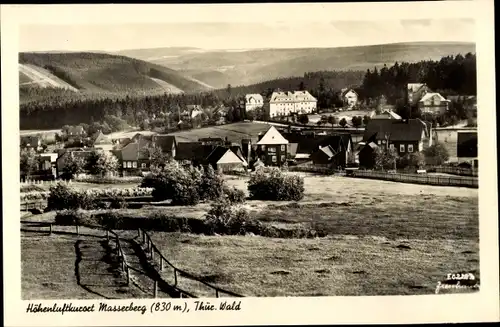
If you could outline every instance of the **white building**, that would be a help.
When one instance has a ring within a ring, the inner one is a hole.
[[[264,106],[264,101],[262,95],[258,94],[247,94],[245,97],[245,108],[247,112]]]
[[[281,115],[286,116],[292,113],[305,114],[309,114],[316,111],[317,105],[317,99],[312,96],[308,91],[296,91],[292,92],[273,92],[270,100],[269,107],[270,107],[269,111],[270,117],[281,116]]]

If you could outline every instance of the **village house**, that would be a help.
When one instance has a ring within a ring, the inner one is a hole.
[[[316,165],[325,165],[345,168],[347,165],[352,163],[351,157],[353,154],[353,143],[350,134],[345,133],[328,135],[322,135],[295,133],[284,134],[284,136],[289,142],[289,153],[296,163],[311,161]]]
[[[259,136],[258,142],[256,143],[257,147],[256,152],[256,157],[260,159],[266,166],[282,166],[287,160],[287,148],[289,143],[280,133],[274,126],[271,126],[265,134]]]
[[[42,146],[42,141],[41,137],[32,135],[28,135],[30,136],[21,136],[20,141],[20,145],[21,149],[27,149],[25,150],[31,149],[35,150],[37,152],[41,151],[43,149]]]
[[[182,164],[190,164],[194,166],[201,166],[206,167],[210,165],[216,170],[223,172],[246,169],[248,165],[247,161],[243,157],[241,149],[239,146],[222,146],[215,144],[211,144],[199,142],[178,142],[178,150],[175,159]]]
[[[248,112],[258,108],[262,108],[264,105],[264,100],[261,94],[247,94],[245,97],[245,101],[244,106],[245,104],[245,110]]]
[[[94,149],[83,149],[78,148],[74,149],[67,149],[60,151],[56,160],[56,173],[58,178],[64,178],[68,177],[64,175],[65,168],[69,161],[74,158],[81,158],[85,162],[87,161],[91,154]]]
[[[112,141],[100,131],[97,131],[91,138],[91,144],[94,148],[99,149],[106,151],[111,151],[114,147],[114,145]]]
[[[376,148],[375,145],[384,149],[393,149],[401,156],[416,152],[420,152],[432,145],[431,130],[431,126],[419,119],[398,120],[390,119],[378,119],[370,121],[366,127],[363,139],[365,145],[359,154],[360,165],[367,167],[371,165],[362,159],[369,157],[371,151]]]
[[[417,105],[420,100],[426,93],[431,92],[432,92],[428,86],[424,83],[411,83],[407,84],[407,102],[410,106],[414,106]]]
[[[300,114],[309,114],[315,112],[317,108],[317,99],[312,96],[308,91],[296,91],[292,92],[273,92],[270,99],[269,104],[269,116],[272,117],[283,116],[287,116],[293,113]]]
[[[352,89],[344,88],[346,89],[342,89],[341,94],[341,99],[345,107],[349,109],[351,109],[355,107],[358,103],[358,99],[359,97],[357,93]]]
[[[441,115],[445,114],[448,109],[448,107],[450,100],[445,99],[440,93],[428,92],[418,101],[418,108],[421,114]]]

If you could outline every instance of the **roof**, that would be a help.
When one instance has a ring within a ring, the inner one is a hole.
[[[391,119],[374,119],[369,121],[368,125],[366,126],[362,141],[367,141],[377,139],[384,139],[387,133],[392,141],[421,141],[422,136],[422,132],[424,132],[428,135],[427,125],[422,120],[418,119],[399,120]]]
[[[207,163],[214,164],[218,164],[239,163],[245,165],[247,165],[246,161],[241,158],[234,153],[231,149],[220,146],[217,146],[207,157],[206,159]]]
[[[426,85],[425,83],[408,83],[407,87],[408,91],[412,92],[416,92],[417,91],[422,87]]]
[[[306,101],[311,102],[309,101],[317,102],[317,99],[311,95],[308,91],[295,91],[291,92],[273,92],[271,96],[270,102],[288,103],[291,102],[304,102]]]
[[[347,93],[352,92],[357,95],[358,95],[356,91],[350,88],[342,90],[341,95],[343,98]]]
[[[44,153],[39,155],[42,160],[51,160],[49,161],[54,162],[56,161],[58,157],[58,153]]]
[[[267,131],[260,139],[256,144],[259,145],[269,145],[280,144],[278,145],[285,144],[289,144],[288,140],[284,138],[274,126],[271,126]]]
[[[151,142],[147,140],[143,139],[139,139],[138,141],[132,142],[126,145],[118,150],[121,154],[120,156],[122,160],[128,161],[145,160],[149,159],[150,154],[149,153],[148,148],[151,144]]]
[[[330,146],[334,149],[337,149],[341,146],[348,146],[349,142],[352,146],[351,136],[348,134],[320,135],[307,135],[295,133],[289,133],[284,136],[289,140],[291,144],[296,144],[296,153],[306,153],[311,154],[315,152],[319,147],[324,146]]]
[[[111,143],[111,142],[108,137],[105,136],[102,132],[103,131],[97,131],[92,137],[93,143],[96,144],[107,144]]]
[[[448,100],[441,95],[442,94],[431,92],[427,93],[418,101],[421,102],[422,102],[430,99],[437,96],[441,101],[445,101],[448,102],[451,100]]]
[[[477,132],[459,132],[457,135],[457,157],[462,158],[472,158],[477,157],[477,143],[478,145],[477,136]]]
[[[176,137],[172,135],[154,135],[152,139],[152,142],[154,146],[159,148],[164,152],[170,152],[174,146],[175,147],[177,144]]]
[[[68,129],[68,133],[71,134],[83,134],[85,131],[83,127],[81,126],[72,126]]]
[[[21,136],[21,142],[20,142],[22,146],[31,146],[38,145],[38,144],[41,140],[42,139],[38,136],[28,135],[30,136]]]
[[[329,158],[330,158],[334,157],[337,152],[329,145],[325,146],[320,146],[318,150],[318,152],[321,152],[325,154]]]
[[[205,145],[200,142],[179,142],[177,145],[176,155],[175,160],[185,160],[204,161],[213,150],[214,150],[215,146],[211,145]]]
[[[245,97],[245,101],[248,102],[253,98],[254,99],[258,102],[263,102],[263,98],[261,94],[247,94]]]

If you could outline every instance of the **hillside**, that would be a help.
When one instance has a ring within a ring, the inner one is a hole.
[[[30,101],[30,94],[45,93],[38,90],[28,90],[34,88],[50,88],[52,93],[58,93],[56,89],[62,89],[76,91],[83,94],[78,96],[106,94],[107,95],[154,95],[168,93],[196,92],[208,90],[210,86],[169,68],[129,57],[100,53],[69,52],[65,53],[19,53],[20,73],[21,102]],[[69,95],[65,92],[61,92],[65,96]]]
[[[285,77],[300,76],[307,72],[330,70],[364,70],[381,67],[385,64],[391,65],[397,61],[415,62],[423,60],[438,60],[443,56],[460,54],[465,54],[469,52],[475,53],[475,44],[468,43],[421,42],[423,43],[403,43],[365,46],[330,48],[276,49],[237,51],[224,50],[212,51],[199,49],[171,48],[124,50],[121,54],[163,65],[184,73],[217,88],[221,88],[230,84],[234,86],[258,83],[268,80]]]

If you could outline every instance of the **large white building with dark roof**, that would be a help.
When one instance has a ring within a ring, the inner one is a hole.
[[[270,117],[282,116],[286,116],[292,113],[305,114],[309,114],[316,111],[317,105],[317,99],[311,95],[308,91],[294,91],[292,92],[273,92],[269,104],[269,113]]]

